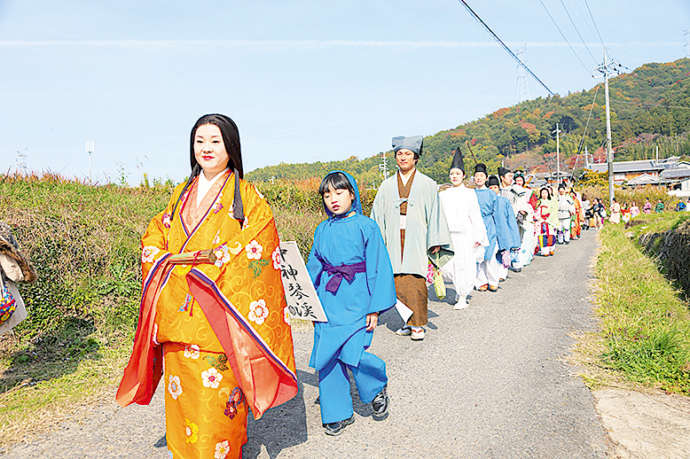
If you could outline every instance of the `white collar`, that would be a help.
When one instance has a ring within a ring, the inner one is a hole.
[[[225,170],[219,173],[214,177],[210,180],[206,178],[205,174],[202,171],[199,175],[199,179],[197,185],[196,205],[199,206],[207,193],[216,181],[218,181],[221,176],[223,176],[226,171],[228,171],[228,167]]]
[[[411,171],[406,178],[400,169],[398,172],[400,176],[402,183],[406,186],[412,176],[416,171],[415,170],[411,170]]]

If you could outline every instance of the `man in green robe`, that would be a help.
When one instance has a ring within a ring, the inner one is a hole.
[[[423,326],[427,324],[428,304],[426,277],[429,260],[439,268],[449,261],[453,255],[450,236],[446,219],[441,208],[436,181],[416,170],[416,165],[422,152],[423,136],[405,137],[394,137],[392,142],[399,171],[395,175],[384,180],[377,193],[373,206],[371,216],[380,227],[394,269],[396,294],[399,300],[413,311],[406,325],[399,329],[396,333],[402,336],[410,336],[414,340],[423,340],[425,335]]]

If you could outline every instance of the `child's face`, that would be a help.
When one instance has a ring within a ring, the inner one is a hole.
[[[345,189],[336,189],[329,187],[328,191],[325,192],[323,196],[324,203],[329,211],[335,215],[340,215],[348,213],[350,211],[354,197],[353,193]]]

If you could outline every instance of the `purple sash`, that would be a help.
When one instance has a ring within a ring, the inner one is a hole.
[[[347,265],[334,266],[325,261],[319,256],[317,256],[322,265],[322,273],[325,272],[331,274],[331,278],[326,285],[326,290],[331,293],[335,294],[338,290],[344,277],[348,283],[352,283],[356,274],[366,272],[366,263],[363,261],[358,263]],[[316,287],[320,284],[321,272],[317,278]]]

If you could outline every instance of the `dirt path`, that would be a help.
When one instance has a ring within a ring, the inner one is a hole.
[[[613,450],[597,413],[593,396],[563,359],[573,346],[569,333],[590,329],[594,326],[588,294],[590,260],[597,246],[594,233],[559,250],[555,257],[536,259],[533,264],[503,283],[498,293],[478,293],[467,310],[455,311],[447,303],[432,301],[427,339],[421,344],[391,333],[399,324],[396,315],[387,313],[375,336],[372,351],[386,360],[390,379],[391,415],[385,422],[373,422],[368,406],[356,405],[356,422],[341,437],[333,438],[323,435],[318,406],[312,404],[317,395],[317,376],[307,365],[312,339],[309,329],[294,332],[300,391],[295,399],[270,412],[259,422],[250,422],[249,441],[243,450],[246,457],[603,457]],[[164,437],[162,393],[160,389],[150,406],[118,409],[113,402],[96,408],[89,418],[69,423],[42,439],[14,446],[8,457],[168,457]]]

